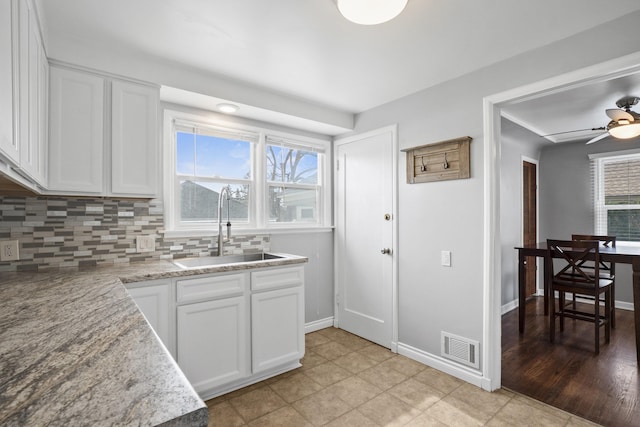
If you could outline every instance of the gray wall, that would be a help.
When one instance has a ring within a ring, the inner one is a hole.
[[[308,257],[309,261],[305,268],[305,322],[307,323],[328,318],[334,316],[333,257],[333,232],[285,234],[271,234],[271,251],[289,253]]]
[[[588,155],[592,153],[605,153],[631,149],[640,148],[640,138],[633,141],[618,141],[610,139],[605,139],[596,143],[588,145],[581,143],[558,144],[544,148],[541,153],[540,166],[540,228],[539,232],[540,240],[544,240],[548,238],[570,238],[572,233],[581,233],[590,234],[594,232],[593,186],[591,176],[591,167]],[[632,302],[632,292],[631,288],[632,278],[630,265],[618,265],[616,269],[616,301]]]
[[[549,143],[537,135],[503,118],[501,124],[501,155],[500,178],[500,224],[502,251],[502,305],[509,303],[517,299],[518,271],[518,257],[514,247],[522,244],[522,157],[525,156],[530,159],[539,160],[541,148]],[[538,174],[540,166],[538,164]]]
[[[400,173],[399,196],[399,341],[424,352],[439,355],[441,330],[476,340],[483,346],[483,225],[484,192],[483,115],[483,98],[498,93],[625,55],[637,52],[637,41],[640,36],[640,13],[636,12],[588,31],[518,56],[362,113],[357,116],[355,134],[397,123],[399,130],[399,148],[403,149],[467,135],[473,138],[471,145],[471,179],[410,185],[404,181],[405,156],[402,152],[397,163]],[[452,250],[452,267],[441,267],[439,255],[441,250]]]

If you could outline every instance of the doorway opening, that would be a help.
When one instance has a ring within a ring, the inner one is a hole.
[[[486,382],[482,387],[493,391],[501,387],[502,381],[501,309],[502,277],[502,255],[500,221],[500,191],[501,109],[510,104],[541,97],[556,92],[576,88],[598,82],[640,72],[640,52],[521,87],[486,97],[484,101],[484,163],[485,169],[484,194],[484,272],[483,276],[484,302],[484,338],[483,359],[487,361],[484,374]]]

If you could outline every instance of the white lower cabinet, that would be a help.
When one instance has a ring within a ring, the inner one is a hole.
[[[252,358],[252,373],[258,373],[291,362],[299,360],[304,356],[304,303],[303,288],[301,285],[288,288],[251,294]]]
[[[197,392],[202,393],[227,383],[246,377],[248,373],[247,357],[248,353],[248,325],[246,301],[244,296],[209,301],[179,306],[177,314],[178,357],[177,362]]]
[[[175,359],[175,351],[174,338],[175,306],[171,279],[166,280],[161,280],[127,284],[126,286],[127,290],[155,332]]]
[[[300,366],[299,361],[304,355],[304,267],[299,265],[251,269],[244,272],[230,272],[189,276],[127,285],[128,290],[151,325],[174,357],[187,378],[203,399],[211,398],[282,373]]]

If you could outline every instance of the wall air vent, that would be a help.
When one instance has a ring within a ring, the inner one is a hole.
[[[441,334],[441,355],[444,357],[457,362],[474,368],[479,370],[479,342],[458,336],[442,331]]]

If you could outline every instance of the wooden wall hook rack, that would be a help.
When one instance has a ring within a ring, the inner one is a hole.
[[[400,151],[406,152],[407,170],[407,183],[412,184],[417,183],[470,178],[470,144],[472,137],[463,137],[415,147]]]

